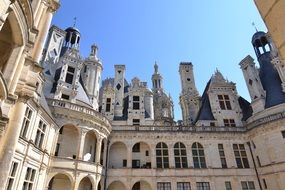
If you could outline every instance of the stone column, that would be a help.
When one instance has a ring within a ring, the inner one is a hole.
[[[174,152],[173,145],[174,144],[169,144],[168,147],[169,162],[169,168],[175,168]]]
[[[95,162],[98,164],[100,164],[101,148],[102,144],[102,137],[98,137],[97,142],[96,149],[96,153]]]
[[[39,31],[40,31],[34,46],[33,56],[32,56],[35,62],[39,63],[41,57],[45,42],[48,32],[52,20],[53,14],[55,10],[48,8],[45,16],[43,16],[42,20],[43,20],[39,27],[38,26]]]
[[[132,148],[128,143],[127,148],[127,168],[132,168]]]
[[[103,162],[103,166],[106,167],[107,165],[106,161],[107,159],[108,143],[108,140],[106,140],[104,144],[104,151]]]
[[[0,189],[4,189],[7,181],[7,178],[9,174],[9,170],[11,166],[15,150],[16,145],[18,141],[22,125],[22,121],[25,113],[27,99],[22,98],[18,100],[14,107],[11,111],[9,116],[10,120],[5,132],[0,148]]]
[[[83,160],[83,154],[85,141],[85,137],[87,133],[87,131],[83,129],[81,129],[80,132],[80,136],[78,142],[78,152],[77,159],[79,160]]]
[[[150,149],[151,163],[151,168],[156,168],[156,150],[155,149],[156,145],[152,144],[150,145]]]

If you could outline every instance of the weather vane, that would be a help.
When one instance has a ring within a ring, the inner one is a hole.
[[[252,22],[252,25],[255,29],[257,33],[258,31],[258,30],[254,22]]]
[[[77,19],[77,17],[74,17],[73,21],[74,19],[73,27],[77,26],[76,25]]]

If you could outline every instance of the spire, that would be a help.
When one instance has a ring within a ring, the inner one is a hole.
[[[77,22],[77,17],[74,17],[73,22],[73,26],[75,29]]]
[[[252,22],[252,25],[255,29],[257,33],[258,31],[258,30],[254,22]]]
[[[154,71],[155,69],[155,74],[158,74],[158,66],[156,61],[155,60]]]

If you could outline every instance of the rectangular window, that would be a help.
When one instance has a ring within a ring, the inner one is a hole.
[[[107,98],[106,103],[106,112],[110,112],[111,104],[111,98]]]
[[[27,134],[31,119],[32,115],[32,111],[28,106],[25,111],[24,119],[23,119],[21,131],[20,136],[24,138],[27,138],[26,134],[27,136]]]
[[[127,160],[125,158],[123,161],[123,167],[127,167]]]
[[[191,190],[191,187],[189,182],[177,182],[177,190]]]
[[[196,183],[197,187],[197,190],[210,190],[210,186],[209,182],[198,182]]]
[[[132,168],[140,168],[140,160],[132,160]]]
[[[45,135],[46,128],[46,124],[42,121],[40,119],[38,126],[37,132],[35,140],[35,146],[39,148],[42,148],[43,143]]]
[[[75,70],[75,68],[68,66],[67,72],[65,80],[66,83],[72,84]]]
[[[138,96],[133,96],[133,109],[135,110],[139,110],[140,108],[140,97]]]
[[[242,188],[242,190],[255,190],[254,182],[252,181],[243,181],[241,182]]]
[[[33,189],[33,185],[35,178],[36,170],[28,167],[26,173],[24,182],[22,190],[31,190]]]
[[[62,94],[61,97],[62,99],[69,100],[70,96],[66,95],[67,94]]]
[[[171,190],[171,183],[169,182],[158,182],[157,185],[157,190]]]
[[[133,125],[136,126],[140,125],[140,119],[133,119]]]
[[[221,109],[224,110],[230,110],[232,109],[231,106],[230,100],[228,95],[218,95],[218,99],[220,106]]]
[[[225,184],[225,190],[232,190],[231,182],[230,181],[226,181]]]
[[[221,163],[222,168],[227,168],[227,164],[225,155],[224,150],[223,144],[218,144],[219,153],[220,157]]]
[[[233,148],[236,161],[237,167],[240,168],[249,168],[249,163],[248,161],[246,152],[244,144],[233,144]]]
[[[236,125],[234,119],[225,119],[223,120],[224,122],[224,126],[229,127],[236,127]]]
[[[7,185],[6,190],[12,190],[13,188],[14,183],[17,171],[18,165],[18,163],[16,162],[12,162],[12,165],[9,172],[8,181]]]

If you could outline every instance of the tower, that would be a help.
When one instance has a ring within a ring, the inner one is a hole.
[[[89,56],[85,61],[82,69],[81,72],[82,79],[88,96],[93,106],[93,108],[97,110],[98,108],[99,88],[101,77],[102,69],[102,64],[98,58],[97,59],[97,54],[98,48],[96,45],[92,45],[91,50],[91,52]]]
[[[192,125],[195,120],[198,113],[200,103],[200,99],[199,94],[196,88],[195,84],[193,71],[193,67],[192,63],[188,62],[182,62],[181,64],[180,62],[179,70],[181,82],[182,91],[180,95],[180,105],[182,110],[182,114],[183,120],[184,125]]]
[[[115,75],[114,84],[115,98],[114,115],[115,117],[119,117],[123,116],[123,108],[124,92],[124,88],[125,70],[125,65],[115,65]]]
[[[251,99],[251,105],[254,113],[260,112],[260,111],[264,110],[266,93],[265,92],[261,83],[261,81],[259,75],[258,70],[255,65],[254,61],[252,57],[248,55],[248,56],[243,59],[240,63],[240,66],[242,70],[250,95]]]
[[[275,64],[275,68],[272,63],[274,56],[275,54],[276,56],[276,51],[274,50],[274,46],[268,35],[264,32],[258,31],[253,35],[252,39],[252,43],[260,66],[259,73],[260,80],[264,90],[266,91],[266,95],[265,108],[267,108],[278,105],[278,104],[285,103],[285,93],[283,92],[282,85],[282,81],[284,81],[284,74],[281,64]]]

